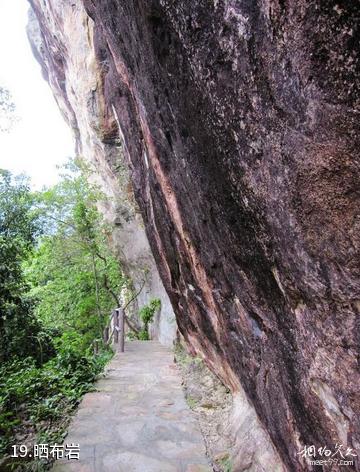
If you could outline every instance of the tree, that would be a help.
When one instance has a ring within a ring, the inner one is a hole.
[[[23,275],[22,263],[29,257],[39,231],[37,214],[33,211],[32,198],[28,182],[24,176],[13,177],[10,172],[0,169],[0,343],[0,360],[5,361],[15,355],[25,356],[30,353],[36,353],[39,349],[36,334],[40,331],[40,327],[33,315],[31,302],[27,297],[28,286]]]
[[[15,443],[17,434],[27,428],[38,433],[37,442],[48,442],[50,433],[53,442],[58,442],[63,437],[64,415],[71,413],[84,393],[92,388],[92,383],[112,354],[107,345],[96,344],[101,348],[94,353],[93,342],[101,338],[106,318],[114,304],[111,293],[118,294],[127,282],[116,259],[112,255],[107,247],[107,230],[95,206],[100,196],[95,187],[90,186],[74,164],[58,185],[46,191],[35,194],[31,193],[28,182],[24,177],[13,177],[9,172],[1,171],[0,176],[0,421],[0,455],[9,450],[11,445]],[[38,464],[28,464],[32,471]]]
[[[80,333],[84,350],[95,338],[101,339],[108,317],[115,303],[112,294],[118,294],[127,284],[127,280],[123,275],[119,263],[108,248],[108,231],[96,207],[97,201],[103,197],[95,186],[88,183],[85,169],[79,170],[79,163],[73,162],[67,166],[67,173],[62,176],[61,182],[50,189],[37,195],[38,207],[42,214],[43,224],[46,233],[42,238],[26,270],[28,279],[32,286],[32,295],[38,302],[36,313],[48,326],[52,326],[63,331],[70,331]]]

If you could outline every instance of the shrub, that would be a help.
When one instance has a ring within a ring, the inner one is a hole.
[[[142,320],[144,324],[144,328],[139,334],[139,339],[144,340],[149,340],[149,334],[148,329],[149,325],[153,320],[155,314],[157,310],[159,310],[161,306],[161,302],[160,299],[155,298],[157,299],[152,299],[149,304],[142,307],[139,312],[140,319]]]

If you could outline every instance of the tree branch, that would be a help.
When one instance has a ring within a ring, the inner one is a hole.
[[[134,299],[138,297],[138,296],[141,292],[145,285],[145,279],[144,279],[141,287],[137,293],[128,301],[124,308],[124,310],[131,304]]]
[[[108,291],[115,301],[118,308],[122,305],[121,304],[120,300],[116,294],[109,285],[108,280],[106,274],[103,274],[103,278],[104,282],[103,281],[104,288]],[[124,318],[126,323],[131,330],[137,334],[139,334],[140,331],[130,322],[129,317],[125,314],[124,313]],[[129,303],[124,307],[124,312],[126,307],[127,307]],[[138,294],[140,293],[139,291]]]

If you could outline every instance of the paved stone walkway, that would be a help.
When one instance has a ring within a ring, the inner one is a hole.
[[[208,472],[212,470],[205,455],[204,443],[195,418],[185,401],[181,385],[181,379],[171,351],[155,341],[134,341],[126,343],[125,352],[117,354],[109,365],[106,377],[97,382],[97,391],[86,394],[70,426],[69,434],[65,440],[65,444],[80,444],[80,461],[61,460],[56,462],[52,470],[59,472]]]

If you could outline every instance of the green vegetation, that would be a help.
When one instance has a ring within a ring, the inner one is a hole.
[[[161,305],[161,301],[158,299],[152,299],[149,304],[142,307],[139,312],[139,316],[141,320],[142,320],[144,324],[144,328],[140,332],[138,335],[139,340],[149,340],[149,325],[153,320],[155,313],[160,309]]]
[[[231,459],[230,458],[229,454],[226,454],[226,455],[217,461],[217,465],[221,467],[222,472],[233,472],[233,468]]]
[[[109,314],[122,290],[126,290],[128,282],[108,247],[109,230],[103,222],[96,208],[97,200],[104,198],[95,187],[87,183],[86,170],[73,163],[66,168],[66,173],[59,184],[43,192],[32,193],[26,177],[14,177],[7,171],[0,171],[0,457],[14,444],[16,435],[34,442],[41,440],[61,441],[67,425],[67,419],[84,393],[92,389],[93,382],[113,353],[103,342],[103,333]],[[99,347],[94,354],[94,342]]]
[[[186,396],[186,401],[188,405],[191,409],[194,409],[197,405],[198,407],[198,401],[193,397],[189,395]]]
[[[24,266],[26,276],[31,285],[31,296],[37,300],[36,314],[49,327],[65,331],[66,336],[81,334],[81,349],[85,349],[95,340],[101,342],[103,330],[106,325],[109,313],[118,303],[117,295],[127,287],[128,281],[122,274],[119,264],[108,248],[109,231],[96,208],[96,201],[104,198],[95,187],[88,184],[86,177],[86,168],[81,174],[73,164],[69,166],[70,173],[63,176],[62,182],[49,190],[37,195],[38,204],[46,231],[33,255]]]
[[[33,209],[28,183],[23,177],[14,178],[7,171],[0,171],[0,314],[0,364],[9,360],[16,352],[22,357],[29,355],[33,352],[37,353],[36,337],[41,331],[40,323],[32,316],[32,303],[26,296],[28,288],[22,269],[22,262],[29,254],[35,242],[37,234],[36,224],[37,216]],[[27,339],[26,343],[21,342],[22,339]]]
[[[186,351],[182,343],[181,342],[177,342],[174,347],[174,355],[177,363],[182,367],[187,367],[192,364],[193,365],[199,365],[203,364],[203,359],[198,356],[190,356]]]

